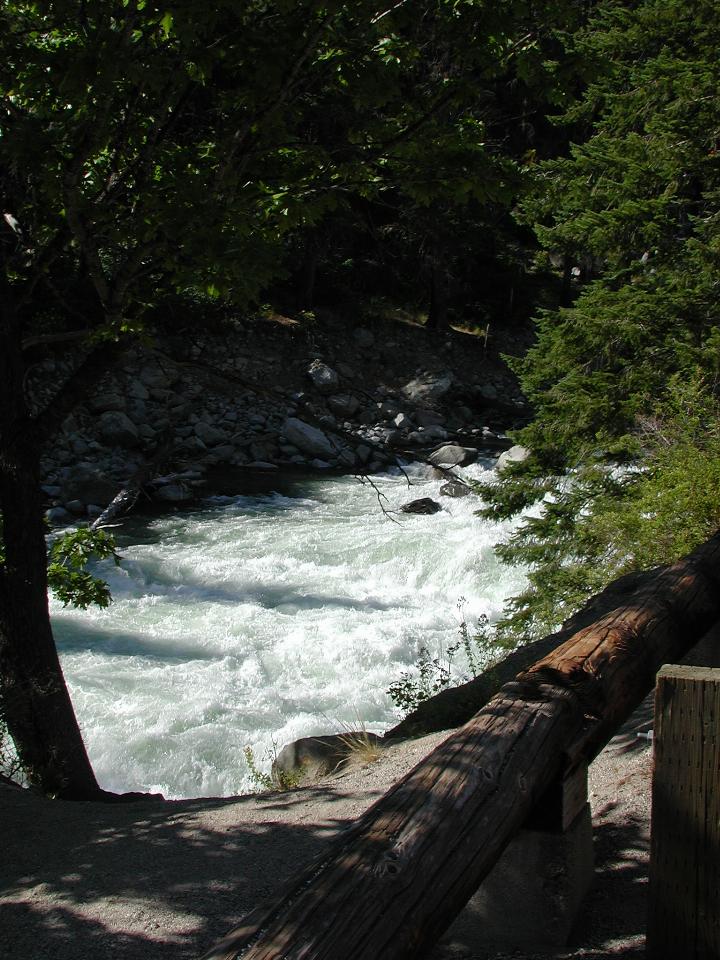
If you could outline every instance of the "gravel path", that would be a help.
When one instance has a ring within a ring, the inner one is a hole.
[[[111,957],[115,960],[189,960],[199,955],[262,899],[270,897],[347,823],[358,816],[448,734],[436,734],[389,748],[377,763],[353,768],[314,787],[288,792],[231,798],[113,805],[55,802],[0,784],[0,822],[2,826],[2,859],[0,863],[0,955],[19,960],[81,960]],[[436,956],[482,960],[489,958],[638,958],[644,956],[650,805],[651,745],[636,734],[651,727],[652,706],[648,699],[590,767],[589,790],[593,815],[596,877],[567,948],[547,953],[498,953],[469,942],[439,951]]]
[[[119,806],[46,801],[25,791],[0,786],[3,855],[0,867],[0,954],[18,960],[74,960],[112,956],[116,960],[181,960],[198,956],[260,900],[271,895],[348,821],[353,820],[446,735],[437,734],[389,749],[381,760],[308,789],[230,799],[139,803]],[[595,823],[597,879],[576,933],[577,950],[552,956],[639,956],[643,931],[647,866],[650,748],[630,730],[611,744],[591,767],[590,791]],[[471,945],[457,956],[490,957]]]

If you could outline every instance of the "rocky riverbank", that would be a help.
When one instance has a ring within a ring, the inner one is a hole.
[[[277,316],[244,319],[219,333],[188,337],[169,336],[153,344],[135,345],[68,420],[41,462],[49,520],[58,523],[95,518],[139,469],[151,467],[145,490],[153,500],[167,504],[184,504],[208,489],[208,475],[219,468],[242,469],[247,475],[284,470],[308,470],[371,473],[384,469],[399,456],[435,454],[433,462],[447,467],[471,462],[481,448],[503,449],[505,431],[522,421],[525,407],[517,385],[498,353],[478,337],[453,331],[440,338],[408,323],[355,325],[333,318],[301,322]],[[40,400],[48,383],[55,386],[71,374],[83,356],[78,352],[41,360],[32,371],[31,392]]]

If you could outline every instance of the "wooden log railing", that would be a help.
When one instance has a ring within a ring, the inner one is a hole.
[[[204,955],[203,960],[393,960],[422,957],[462,909],[550,784],[569,766],[591,760],[654,685],[655,674],[664,662],[680,659],[720,616],[720,533],[683,560],[659,571],[617,608],[574,635],[503,688],[466,725],[453,734],[378,801],[287,886],[277,902],[256,908],[241,925]]]

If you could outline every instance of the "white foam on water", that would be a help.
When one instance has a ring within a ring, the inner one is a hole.
[[[508,528],[476,517],[477,498],[450,499],[438,496],[439,480],[425,479],[416,469],[409,489],[405,477],[388,475],[375,479],[386,509],[393,512],[410,499],[429,496],[441,501],[444,510],[432,516],[392,514],[394,523],[380,509],[376,490],[349,477],[306,482],[301,496],[216,497],[199,510],[134,523],[120,541],[122,563],[99,563],[95,571],[108,580],[114,601],[108,609],[73,610],[51,601],[54,627],[63,666],[100,785],[111,790],[159,790],[169,798],[237,794],[253,788],[242,750],[250,745],[259,766],[267,770],[273,750],[292,739],[359,726],[379,733],[397,721],[397,713],[386,693],[388,685],[416,661],[421,645],[437,655],[457,638],[459,597],[465,597],[464,614],[471,625],[480,614],[497,617],[506,598],[524,586],[523,572],[499,566],[491,549]],[[477,466],[466,471],[480,477],[484,468]]]

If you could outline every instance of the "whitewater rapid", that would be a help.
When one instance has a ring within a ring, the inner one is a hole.
[[[420,468],[411,470],[412,488],[400,474],[374,478],[377,489],[349,477],[305,479],[291,493],[212,498],[195,510],[125,523],[118,534],[121,564],[98,563],[94,571],[108,581],[114,600],[108,609],[72,610],[51,599],[54,631],[70,690],[98,780],[105,789],[159,791],[169,798],[234,795],[254,789],[242,751],[249,745],[260,767],[267,770],[274,751],[295,738],[359,727],[379,733],[397,721],[398,714],[386,692],[389,684],[415,663],[421,645],[438,655],[457,638],[459,599],[471,625],[481,613],[496,618],[506,598],[523,587],[523,572],[499,566],[491,548],[508,530],[476,516],[477,498],[450,499],[438,496],[439,480],[426,478]],[[443,511],[431,516],[396,514],[401,504],[428,495],[442,503]],[[488,476],[489,461],[464,470],[466,476]],[[378,495],[392,519],[381,510]]]

